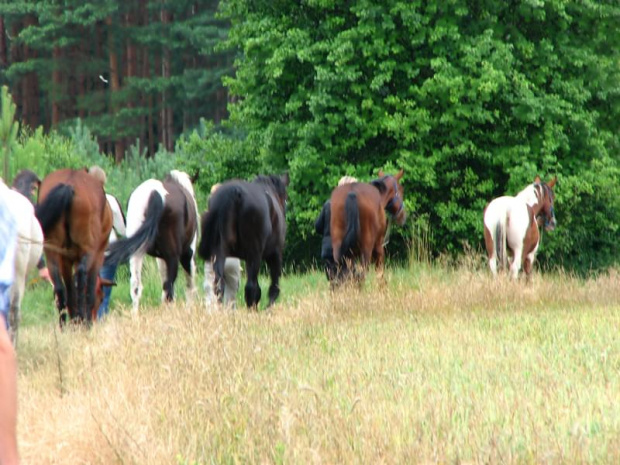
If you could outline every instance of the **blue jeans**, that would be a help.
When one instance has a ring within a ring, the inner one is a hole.
[[[104,286],[103,289],[104,296],[97,313],[97,319],[101,319],[109,313],[109,304],[112,287],[110,286]],[[116,273],[117,265],[105,265],[101,267],[99,274],[101,278],[106,279],[113,281]]]
[[[4,318],[7,331],[9,328],[9,320],[10,298],[10,285],[5,283],[0,283],[0,313]]]

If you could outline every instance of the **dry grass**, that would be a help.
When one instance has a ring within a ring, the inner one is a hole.
[[[206,313],[203,308],[179,305],[145,309],[138,319],[116,314],[90,331],[75,330],[58,333],[52,324],[25,328],[20,343],[20,447],[24,463],[93,464],[313,463],[524,462],[618,462],[620,458],[620,277],[617,272],[587,282],[564,276],[538,277],[530,284],[491,280],[483,273],[430,270],[388,274],[389,288],[380,291],[370,282],[364,290],[348,289],[331,296],[326,286],[282,303],[269,313]]]

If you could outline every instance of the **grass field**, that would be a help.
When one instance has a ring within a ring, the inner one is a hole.
[[[57,330],[47,290],[40,285],[27,297],[19,345],[20,449],[24,463],[126,463],[149,464],[262,463],[415,463],[423,462],[558,463],[620,463],[620,274],[616,271],[586,281],[561,274],[536,275],[531,283],[493,280],[484,272],[427,267],[387,271],[387,286],[380,290],[371,275],[363,289],[347,288],[331,294],[321,273],[284,276],[281,301],[269,312],[208,312],[199,304],[158,305],[159,290],[153,266],[140,317],[130,318],[126,284],[113,291],[116,305],[110,318],[89,330]]]

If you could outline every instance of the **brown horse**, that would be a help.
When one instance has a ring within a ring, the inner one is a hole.
[[[384,261],[384,241],[387,229],[387,220],[385,211],[392,215],[397,224],[403,225],[406,219],[406,213],[404,207],[403,188],[399,183],[404,173],[402,169],[395,175],[386,175],[380,170],[379,178],[369,183],[355,183],[342,185],[333,190],[331,197],[331,214],[330,227],[334,259],[338,266],[336,282],[342,281],[352,270],[353,263],[359,258],[365,270],[373,260],[378,271],[382,272]]]
[[[45,239],[45,252],[54,286],[54,291],[62,325],[66,321],[67,315],[63,310],[67,308],[69,317],[73,320],[90,322],[96,318],[96,313],[103,296],[102,286],[114,284],[98,277],[113,222],[112,213],[107,202],[102,182],[96,179],[85,170],[62,169],[49,174],[41,183],[36,214],[42,227]]]

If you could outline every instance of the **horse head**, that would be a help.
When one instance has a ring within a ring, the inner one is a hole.
[[[557,181],[557,177],[555,177],[550,181],[546,183],[542,182],[539,176],[536,176],[534,183],[535,186],[539,186],[536,192],[540,192],[540,198],[539,202],[541,206],[539,212],[543,219],[545,230],[550,231],[554,230],[557,224],[555,215],[554,204],[555,195],[554,194],[553,189]]]
[[[19,192],[27,198],[34,204],[35,202],[36,194],[41,184],[41,179],[31,170],[24,169],[19,172],[14,179],[12,185],[13,189]]]
[[[395,175],[385,175],[382,170],[378,172],[380,179],[371,182],[371,184],[378,188],[384,199],[386,199],[385,209],[390,213],[397,223],[402,226],[406,220],[406,212],[404,208],[404,188],[399,183],[404,173],[403,168]]]

